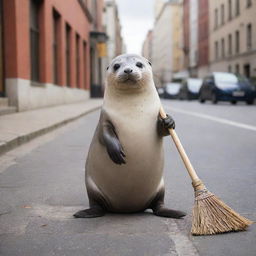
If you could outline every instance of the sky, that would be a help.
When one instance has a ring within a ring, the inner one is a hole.
[[[119,16],[122,27],[122,35],[127,49],[127,53],[132,53],[141,54],[142,45],[148,31],[148,30],[153,28],[154,16],[153,10],[154,4],[154,0],[115,0],[118,6]]]

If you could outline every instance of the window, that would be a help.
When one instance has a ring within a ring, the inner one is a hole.
[[[230,33],[228,36],[228,49],[229,47],[228,51],[230,57],[232,54],[232,36]]]
[[[219,57],[219,50],[218,47],[219,49],[218,42],[219,41],[216,41],[215,44],[215,59],[216,61]]]
[[[80,38],[78,34],[76,36],[76,84],[78,89],[80,86],[80,53],[79,55],[80,51]]]
[[[215,28],[219,27],[218,26],[218,9],[215,9]]]
[[[239,53],[240,49],[240,34],[238,30],[235,32],[235,45],[236,53]]]
[[[67,23],[66,25],[66,50],[65,48],[66,52],[66,85],[69,87],[71,87],[70,69],[70,41],[71,29],[69,25]]]
[[[53,83],[55,84],[59,84],[59,78],[58,80],[59,72],[58,58],[59,56],[59,26],[60,16],[54,9],[53,11]]]
[[[228,72],[230,72],[231,74],[232,70],[232,66],[230,64],[228,67]]]
[[[228,0],[228,19],[231,20],[232,18],[232,0]]]
[[[252,26],[253,25],[249,24],[247,26],[247,48],[249,51],[252,47]]]
[[[236,0],[236,12],[235,13],[237,17],[240,13],[240,0]]]
[[[236,64],[235,68],[235,72],[236,74],[240,74],[240,68],[239,64]]]
[[[225,58],[225,41],[223,37],[221,40],[221,47],[222,51],[221,49],[222,53],[222,58]]]
[[[225,13],[224,4],[222,4],[221,7],[221,24],[223,25],[225,21]]]
[[[250,78],[251,74],[249,73],[251,72],[250,68],[250,64],[245,64],[244,67],[244,75],[248,78]]]
[[[39,27],[39,18],[40,2],[34,0],[30,0],[30,50],[31,70],[31,80],[34,81],[39,82],[40,78],[40,69],[39,48],[40,50],[39,43],[40,34]]]
[[[247,0],[247,8],[251,7],[252,5],[252,0]]]

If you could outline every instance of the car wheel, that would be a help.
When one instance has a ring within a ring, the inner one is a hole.
[[[201,94],[200,93],[198,98],[200,103],[204,103],[205,102],[205,98],[204,100]]]
[[[234,105],[238,102],[236,100],[232,100],[231,103],[232,104]]]
[[[248,105],[252,105],[254,103],[254,99],[249,99],[251,100],[247,100],[246,102]]]
[[[216,93],[212,93],[212,95],[211,100],[213,104],[217,104],[218,103],[218,99],[217,98]]]

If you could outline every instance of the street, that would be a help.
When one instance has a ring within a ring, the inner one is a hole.
[[[231,233],[212,236],[204,236],[196,237],[190,235],[191,219],[194,195],[190,179],[170,137],[165,137],[165,183],[166,191],[165,202],[169,207],[187,212],[187,216],[180,220],[162,218],[152,215],[150,211],[138,214],[108,214],[104,217],[92,219],[73,219],[72,214],[89,206],[84,183],[84,165],[91,139],[99,117],[99,111],[88,114],[60,131],[55,130],[46,138],[40,137],[22,146],[22,150],[18,148],[0,157],[0,165],[1,158],[9,159],[9,164],[0,167],[0,255],[7,256],[61,255],[112,256],[118,255],[125,256],[168,256],[223,256],[255,256],[256,248],[256,228],[254,224],[245,232]],[[201,104],[196,101],[163,100],[165,111],[172,116],[176,123],[176,130],[193,165],[209,190],[219,197],[233,209],[251,220],[256,221],[256,174],[255,170],[256,162],[255,152],[256,146],[256,105],[249,106],[242,104],[233,105],[226,103],[220,103],[216,105],[209,103]]]

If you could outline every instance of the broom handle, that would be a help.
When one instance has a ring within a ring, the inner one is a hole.
[[[170,134],[173,140],[180,155],[190,176],[193,183],[200,181],[200,180],[187,155],[174,129],[169,129]],[[160,108],[160,115],[162,118],[166,118],[167,116],[162,106]]]

